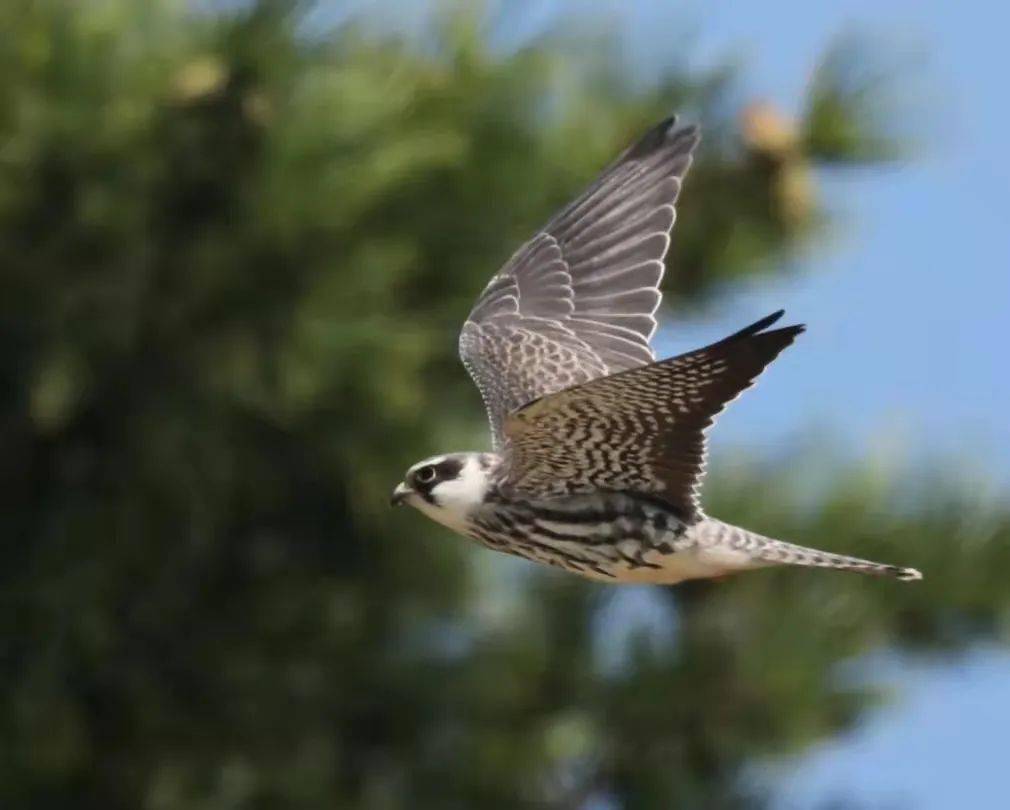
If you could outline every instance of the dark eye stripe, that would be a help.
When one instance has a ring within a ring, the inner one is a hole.
[[[463,465],[459,459],[446,459],[439,464],[437,468],[438,476],[440,480],[452,480],[458,477]]]

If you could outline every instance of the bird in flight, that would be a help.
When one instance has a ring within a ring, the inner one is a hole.
[[[673,116],[652,129],[616,159],[583,194],[554,216],[487,284],[465,322],[458,341],[461,359],[482,394],[490,422],[494,452],[461,452],[434,456],[412,466],[392,494],[392,504],[409,504],[437,522],[490,548],[606,582],[668,584],[775,565],[829,568],[907,580],[921,579],[919,571],[799,546],[728,524],[704,514],[698,497],[706,460],[706,431],[725,406],[753,383],[762,370],[805,329],[801,325],[770,329],[784,313],[776,312],[710,346],[657,362],[650,344],[677,198],[700,137],[696,126],[679,126]]]

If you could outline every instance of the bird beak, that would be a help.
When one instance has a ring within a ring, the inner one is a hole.
[[[401,482],[393,491],[390,501],[390,506],[397,506],[403,504],[414,491],[404,483]]]

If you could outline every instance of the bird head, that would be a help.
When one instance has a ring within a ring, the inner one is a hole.
[[[484,453],[464,452],[431,457],[415,464],[409,468],[402,482],[394,489],[391,499],[391,505],[407,504],[416,508],[432,519],[458,531],[466,524],[468,515],[483,503],[490,484],[490,472],[493,457]]]

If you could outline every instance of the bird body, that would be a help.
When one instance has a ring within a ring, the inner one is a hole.
[[[603,582],[673,584],[688,579],[716,577],[743,570],[785,564],[842,569],[901,579],[918,579],[917,571],[821,551],[771,539],[709,517],[700,512],[690,519],[679,515],[661,499],[618,492],[604,492],[539,499],[518,498],[507,494],[504,460],[496,454],[472,452],[433,457],[408,472],[408,480],[430,465],[443,472],[458,468],[457,475],[427,487],[423,482],[399,487],[393,498],[417,497],[416,507],[433,520],[493,550],[508,553]]]
[[[494,451],[438,455],[412,466],[393,494],[393,503],[409,503],[435,521],[488,547],[601,581],[668,584],[774,565],[833,568],[908,580],[921,578],[919,571],[824,552],[765,537],[705,515],[698,498],[706,457],[705,433],[721,410],[751,384],[769,363],[804,330],[801,325],[770,329],[784,313],[779,311],[710,346],[657,362],[650,346],[675,203],[699,138],[696,127],[678,127],[672,117],[653,129],[617,159],[580,197],[560,212],[491,279],[464,324],[459,341],[461,359],[482,393],[490,421]]]

